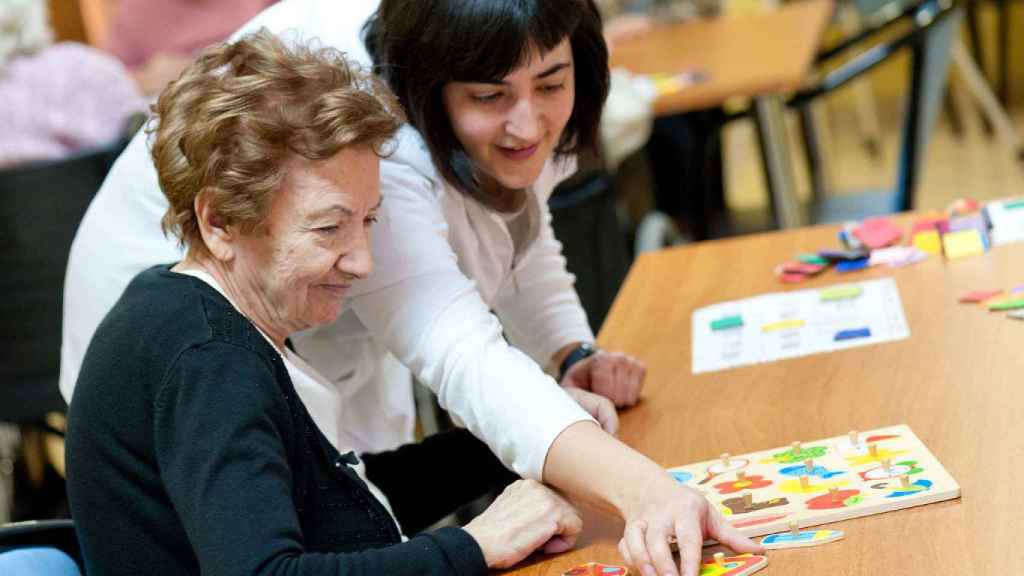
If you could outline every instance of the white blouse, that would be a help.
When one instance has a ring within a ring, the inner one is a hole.
[[[548,449],[562,429],[590,417],[541,369],[564,344],[594,340],[551,227],[547,199],[556,184],[575,170],[573,163],[549,163],[529,196],[542,218],[536,241],[518,259],[505,219],[451,187],[436,171],[420,135],[408,125],[399,132],[394,153],[380,163],[381,191],[384,201],[373,234],[374,271],[368,279],[354,285],[349,309],[333,324],[295,335],[291,340],[299,354],[327,379],[329,389],[297,390],[321,430],[339,430],[359,452],[386,450],[411,440],[415,418],[408,371],[438,394],[440,404],[487,444],[506,465],[524,477],[540,479]],[[70,399],[87,343],[99,323],[135,274],[151,265],[179,260],[183,254],[174,241],[161,235],[159,222],[168,204],[159,189],[144,133],[139,133],[116,162],[80,226],[72,247],[66,280],[61,375],[61,391]],[[376,7],[376,0],[286,0],[266,9],[237,34],[265,27],[292,40],[316,39],[369,66],[369,59],[360,39],[361,26]]]

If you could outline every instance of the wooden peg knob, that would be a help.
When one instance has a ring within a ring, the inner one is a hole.
[[[788,524],[790,532],[793,537],[798,537],[800,532],[798,523],[794,521]]]
[[[724,466],[728,467],[731,463],[730,458],[730,454],[727,452],[720,454],[720,458],[723,465]]]
[[[848,433],[850,444],[856,446],[859,442],[859,435],[857,430],[852,430]]]
[[[873,458],[877,458],[878,454],[878,449],[877,444],[873,443],[871,443],[868,447],[870,456]]]
[[[901,486],[904,488],[909,488],[910,486],[910,482],[909,475],[901,475],[900,478]]]
[[[804,475],[800,475],[800,483],[803,490],[807,490],[809,487],[809,480],[808,476]]]
[[[719,566],[724,566],[724,562],[725,554],[721,552],[716,552],[713,556],[715,564]]]
[[[736,478],[737,482],[742,482],[746,481],[746,473],[743,471],[740,471],[736,472]]]
[[[802,445],[800,441],[795,441],[791,443],[791,447],[793,454],[797,454],[801,452],[802,450]]]
[[[808,474],[812,473],[814,469],[814,463],[813,459],[809,459],[805,461],[805,468]]]
[[[753,506],[752,493],[745,493],[743,496],[743,500],[744,508],[749,510]]]
[[[882,463],[883,468],[887,475],[891,473],[891,460],[889,459],[884,459],[883,458]]]
[[[834,486],[829,488],[830,499],[833,503],[837,503],[839,500],[839,491],[837,487]]]

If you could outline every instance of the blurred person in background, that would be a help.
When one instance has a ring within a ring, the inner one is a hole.
[[[110,23],[109,36],[106,40],[106,48],[132,71],[141,90],[148,95],[155,95],[187,66],[199,50],[223,41],[242,25],[277,0],[118,0]]]
[[[131,116],[145,111],[146,105],[127,70],[114,58],[96,49],[74,42],[53,43],[45,0],[0,0],[0,136],[0,167],[35,161],[60,159],[81,150],[104,145],[125,135]]]

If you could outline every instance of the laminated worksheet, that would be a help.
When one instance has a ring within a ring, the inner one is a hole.
[[[695,310],[692,316],[692,369],[695,374],[893,341],[907,338],[910,334],[895,280],[891,278],[842,284],[822,288],[760,295],[747,299],[716,304]]]

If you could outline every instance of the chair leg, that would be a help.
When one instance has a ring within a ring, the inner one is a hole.
[[[968,36],[970,44],[970,54],[977,66],[982,70],[983,80],[984,76],[985,60],[981,45],[977,13],[979,8],[978,0],[969,0],[966,7],[966,16]],[[993,126],[986,115],[982,112],[981,116],[983,129],[986,135],[991,135],[993,132]]]
[[[994,128],[997,135],[1007,148],[1019,159],[1024,160],[1024,145],[1014,123],[993,93],[977,64],[972,60],[962,42],[955,40],[951,48],[952,63],[965,81],[973,98],[977,101],[983,114],[983,118],[987,119]]]
[[[799,124],[802,136],[802,142],[809,172],[812,195],[812,203],[816,204],[822,200],[826,193],[825,173],[821,149],[811,104],[803,104],[798,109]]]
[[[877,105],[869,78],[860,78],[853,81],[850,86],[854,98],[855,112],[857,116],[857,122],[863,143],[869,154],[874,158],[879,158],[881,147],[881,130],[877,112]],[[844,3],[839,9],[837,16],[837,22],[841,30],[849,36],[855,35],[862,27],[856,8],[851,3]]]
[[[1010,97],[1009,73],[1010,65],[1010,11],[1011,5],[1010,0],[998,0],[999,13],[998,17],[999,21],[998,25],[999,29],[999,48],[1000,52],[999,63],[1000,68],[999,75],[999,97],[1003,107],[1008,109]]]

